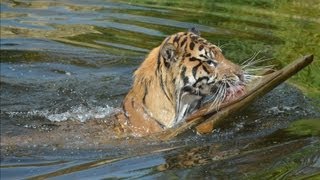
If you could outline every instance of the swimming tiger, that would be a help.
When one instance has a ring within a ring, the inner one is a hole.
[[[132,88],[125,97],[122,105],[123,109],[123,113],[118,115],[117,118],[122,128],[130,131],[137,136],[142,136],[160,131],[177,126],[184,121],[186,117],[199,108],[203,102],[212,98],[214,103],[218,104],[230,98],[243,89],[244,79],[244,73],[240,66],[233,63],[224,57],[220,48],[201,37],[198,30],[193,28],[187,32],[180,32],[167,37],[159,46],[153,49],[139,67],[134,73],[134,80]]]

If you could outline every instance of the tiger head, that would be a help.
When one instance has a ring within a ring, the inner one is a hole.
[[[135,71],[135,80],[132,88],[124,100],[124,110],[128,119],[131,120],[131,125],[137,128],[146,128],[143,123],[154,121],[161,129],[169,128],[175,126],[181,122],[191,113],[201,106],[205,99],[209,99],[216,104],[229,100],[238,93],[243,91],[244,77],[241,67],[228,60],[224,57],[220,48],[201,37],[197,30],[192,29],[190,32],[181,32],[167,37],[159,46],[152,50],[140,67]],[[132,119],[139,119],[139,123],[132,122]],[[138,114],[143,114],[139,117],[134,117]],[[146,122],[140,119],[148,119]]]
[[[230,98],[230,95],[235,95],[243,90],[244,76],[241,67],[228,60],[224,57],[220,48],[201,37],[197,31],[193,30],[189,32],[181,32],[167,38],[162,44],[160,51],[160,58],[158,59],[159,73],[172,74],[174,78],[172,82],[175,88],[176,108],[177,115],[174,124],[178,123],[185,118],[186,115],[197,109],[206,96],[210,96],[214,103],[218,104]]]

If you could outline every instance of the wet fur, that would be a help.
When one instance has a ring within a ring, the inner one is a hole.
[[[240,82],[243,75],[241,68],[224,57],[220,48],[200,37],[199,32],[194,29],[188,32],[181,32],[168,37],[157,47],[152,50],[134,74],[134,82],[132,87],[126,96],[123,102],[123,113],[117,116],[122,128],[131,132],[135,135],[140,136],[162,131],[162,130],[176,126],[183,122],[186,117],[200,107],[206,97],[218,97],[220,87],[225,86],[226,82]],[[216,101],[224,101],[223,97]]]

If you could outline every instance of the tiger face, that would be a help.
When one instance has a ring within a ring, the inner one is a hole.
[[[161,51],[162,59],[165,68],[161,68],[164,73],[174,75],[172,79],[175,87],[176,109],[177,114],[173,123],[175,125],[179,123],[189,114],[199,107],[206,97],[210,99],[215,106],[225,101],[229,101],[233,98],[243,93],[244,87],[244,76],[241,67],[228,60],[224,57],[220,48],[204,39],[200,37],[199,33],[192,31],[178,33],[169,37],[163,42]]]

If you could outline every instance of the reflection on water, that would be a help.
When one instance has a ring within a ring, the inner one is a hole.
[[[116,177],[135,178],[182,178],[210,177],[235,179],[237,177],[258,179],[262,177],[269,178],[312,178],[318,176],[320,171],[319,144],[319,110],[313,104],[319,104],[320,75],[320,67],[318,59],[320,55],[320,9],[318,0],[266,1],[262,0],[248,1],[233,0],[199,1],[165,0],[156,1],[152,0],[110,1],[95,0],[91,1],[80,0],[54,1],[20,1],[2,0],[1,5],[1,115],[1,176],[10,179],[29,177],[98,178]],[[252,107],[230,119],[227,123],[208,136],[197,136],[191,133],[168,142],[159,142],[130,138],[114,139],[115,135],[105,130],[109,124],[102,119],[117,111],[123,97],[130,87],[132,73],[142,61],[148,51],[159,44],[167,35],[196,26],[205,38],[221,47],[228,58],[240,63],[259,51],[258,58],[273,59],[264,63],[282,66],[300,56],[311,53],[315,55],[315,63],[293,78],[293,82],[316,100],[310,103],[296,88],[282,86]],[[97,121],[86,121],[96,117]]]

